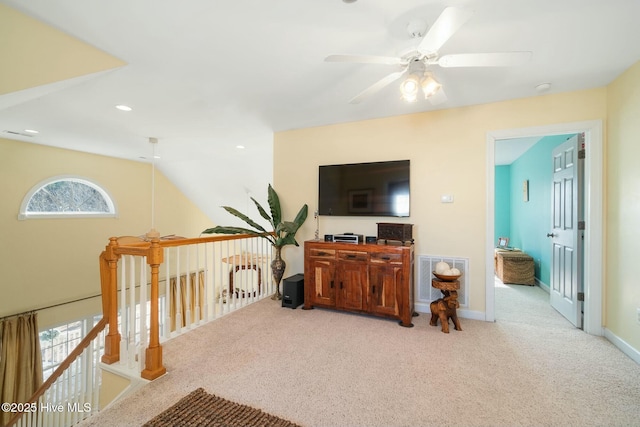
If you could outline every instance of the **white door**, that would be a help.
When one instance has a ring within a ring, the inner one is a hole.
[[[552,231],[546,235],[552,240],[550,300],[552,306],[578,328],[582,328],[582,301],[579,301],[579,293],[582,297],[582,249],[583,241],[582,202],[580,181],[583,174],[583,159],[579,159],[579,153],[584,144],[584,134],[573,137],[554,149],[553,154],[552,215]]]

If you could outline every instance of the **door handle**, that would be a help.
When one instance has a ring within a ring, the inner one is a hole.
[[[550,237],[554,238],[552,237],[556,237],[558,236],[553,233],[547,233],[548,234],[545,236]]]

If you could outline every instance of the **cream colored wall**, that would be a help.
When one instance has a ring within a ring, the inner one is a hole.
[[[640,155],[640,120],[640,62],[638,62],[610,85],[608,89],[608,145],[606,146],[608,175],[606,204],[607,208],[607,267],[605,278],[607,284],[606,297],[606,325],[614,334],[636,349],[640,350],[640,327],[637,310],[640,306],[640,280],[635,268],[640,250],[640,169],[637,162]]]
[[[122,66],[125,62],[112,56],[35,19],[0,3],[0,56],[12,66],[0,66],[0,94],[8,93]]]
[[[151,168],[150,164],[95,155],[4,139],[0,139],[0,180],[3,184],[0,212],[0,229],[2,233],[0,248],[1,277],[0,284],[0,317],[46,306],[100,294],[98,257],[111,236],[145,234],[151,227]],[[88,178],[104,187],[115,201],[119,214],[117,218],[37,219],[18,220],[18,212],[26,193],[40,181],[62,174],[76,175]],[[158,171],[156,177],[156,228],[162,235],[175,234],[193,238],[212,224],[208,218]],[[56,324],[68,320],[69,315],[90,314],[101,307],[98,298],[80,303],[74,310],[70,307],[44,311],[40,317],[40,327]]]
[[[549,124],[606,119],[606,88],[600,88],[475,106],[276,133],[274,140],[274,186],[281,196],[286,216],[291,218],[302,203],[307,203],[312,213],[317,207],[318,165],[404,159],[411,159],[411,217],[402,219],[372,218],[320,217],[320,235],[347,232],[376,235],[378,222],[413,222],[417,254],[437,255],[469,258],[469,310],[485,312],[485,225],[487,183],[486,134],[490,131],[541,126]],[[287,275],[303,271],[303,248],[286,247],[284,256],[288,264]],[[299,233],[299,243],[314,237],[315,223],[312,214]],[[439,197],[443,194],[453,194],[454,204],[442,204]]]

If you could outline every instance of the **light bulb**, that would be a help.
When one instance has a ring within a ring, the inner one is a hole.
[[[425,98],[428,98],[436,93],[441,87],[440,83],[439,83],[430,75],[426,75],[421,84],[421,85]]]
[[[409,102],[412,102],[416,100],[419,87],[419,82],[416,76],[412,75],[407,78],[407,79],[403,81],[400,87],[401,94],[403,99]]]

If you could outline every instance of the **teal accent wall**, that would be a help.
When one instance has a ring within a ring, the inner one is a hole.
[[[505,203],[509,203],[509,230],[510,246],[519,248],[534,258],[535,264],[535,275],[538,280],[548,286],[550,282],[551,243],[545,235],[551,231],[551,186],[553,173],[552,162],[552,149],[574,135],[555,135],[544,137],[509,166],[509,201],[502,200],[500,195],[504,190],[505,184],[501,182],[498,191],[498,174],[504,174],[503,166],[496,166],[496,206]],[[524,181],[528,181],[528,202],[523,199],[523,185]],[[496,209],[496,220],[498,214]]]
[[[494,227],[495,233],[494,240],[497,244],[498,237],[509,237],[510,235],[511,224],[510,211],[511,196],[510,165],[500,165],[495,167],[495,195],[494,199],[495,205],[495,222]]]

